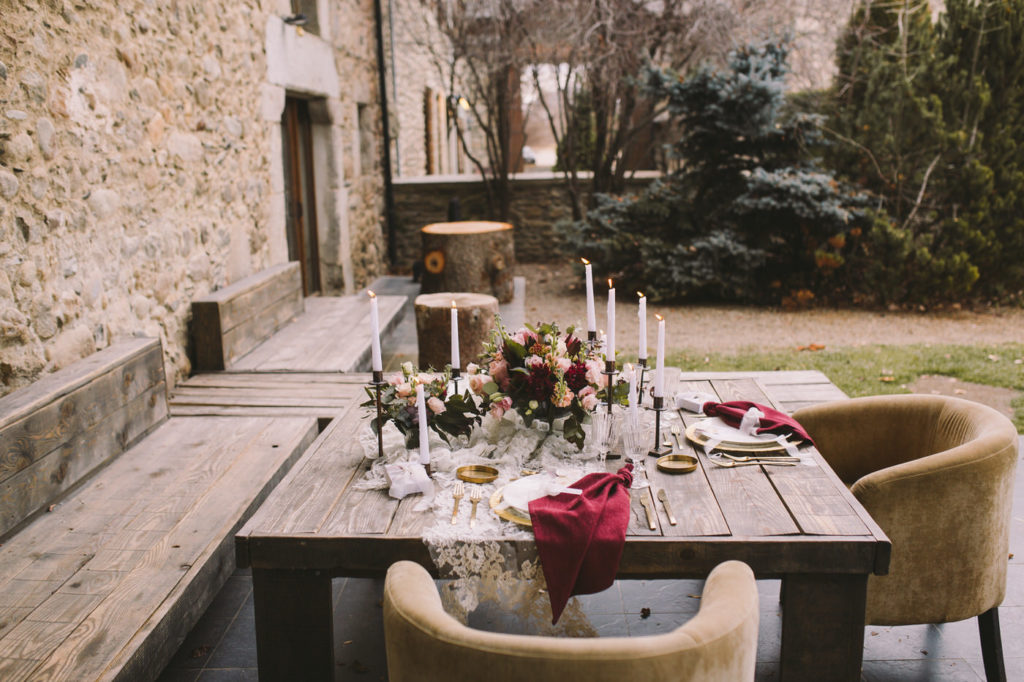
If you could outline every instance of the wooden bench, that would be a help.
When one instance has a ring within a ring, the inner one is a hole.
[[[317,435],[317,419],[311,416],[253,417],[169,417],[160,341],[140,338],[116,344],[0,400],[0,680],[155,680],[234,569],[234,534]]]
[[[195,372],[230,370],[270,372],[299,371],[339,372],[370,371],[370,345],[369,302],[366,296],[324,297],[303,298],[299,262],[291,262],[269,268],[192,302],[192,335]],[[399,322],[404,311],[406,296],[378,296],[381,335],[386,334]]]

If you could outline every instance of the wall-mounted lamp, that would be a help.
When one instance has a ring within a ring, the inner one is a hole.
[[[301,13],[297,13],[286,17],[282,17],[282,21],[287,24],[297,26],[302,26],[306,24],[308,20],[307,16]]]

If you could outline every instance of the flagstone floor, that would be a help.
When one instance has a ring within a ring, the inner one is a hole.
[[[903,681],[978,682],[984,679],[976,620],[955,623],[896,627],[867,627],[865,633],[863,679],[867,681]],[[256,655],[251,576],[247,569],[234,573],[159,678],[159,682],[232,682],[257,680]],[[698,610],[702,581],[620,581],[602,593],[581,598],[582,608],[601,636],[626,635],[635,636],[664,632],[684,623]],[[334,581],[336,674],[337,681],[387,680],[381,606],[382,580],[348,578]],[[1007,597],[999,610],[1008,680],[1024,680],[1024,650],[1017,645],[1024,640],[1024,464],[1017,468],[1011,536]],[[758,581],[761,611],[757,671],[758,681],[777,680],[780,639],[779,581]],[[405,360],[416,360],[416,330],[411,308],[384,348],[390,368]],[[473,614],[469,624],[486,629],[516,628],[496,607],[488,606]],[[372,287],[380,293],[414,293],[416,287],[403,278],[386,278]],[[507,325],[515,327],[522,321],[522,297],[501,309]]]

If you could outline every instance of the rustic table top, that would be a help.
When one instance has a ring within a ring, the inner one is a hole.
[[[698,470],[688,474],[665,474],[656,469],[653,458],[648,458],[649,488],[631,491],[632,515],[619,572],[621,578],[700,577],[726,558],[746,561],[761,578],[796,573],[885,574],[889,560],[889,540],[812,447],[801,449],[814,463],[789,467],[759,466],[725,469],[711,463],[702,449],[683,441],[682,452],[698,458]],[[236,536],[239,564],[268,569],[322,570],[336,576],[382,576],[393,561],[408,559],[433,567],[421,538],[426,525],[436,523],[434,513],[414,511],[419,495],[397,500],[378,490],[357,490],[352,484],[370,468],[355,436],[370,414],[352,397],[271,496]],[[846,396],[819,372],[801,372],[675,373],[667,384],[668,391],[691,390],[716,394],[720,400],[750,400],[787,410]],[[533,542],[506,538],[509,549],[529,559],[537,555]],[[652,496],[665,489],[679,523],[670,526],[665,509]],[[646,495],[657,511],[656,530],[649,530],[641,499]],[[675,412],[665,412],[667,424],[677,420]],[[683,415],[687,425],[700,417]],[[609,462],[609,470],[621,465],[621,460]]]

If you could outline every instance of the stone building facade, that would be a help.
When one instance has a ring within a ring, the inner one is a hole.
[[[162,338],[171,381],[189,373],[187,342],[191,300],[290,257],[283,111],[295,99],[305,103],[312,149],[310,164],[319,251],[318,269],[323,293],[352,293],[384,270],[383,183],[379,160],[382,136],[373,0],[308,0],[301,9],[314,15],[309,30],[283,21],[295,11],[289,0],[0,0],[0,395],[124,337],[139,334]]]

